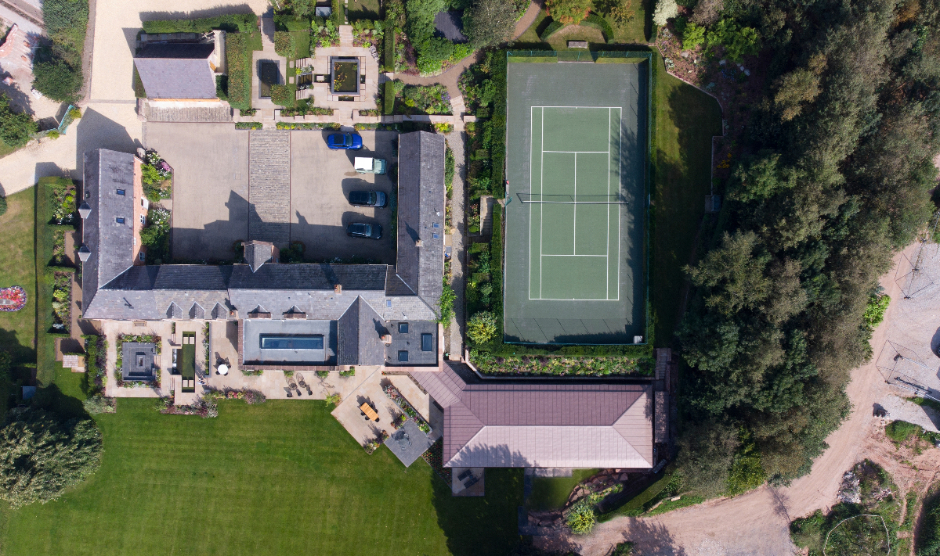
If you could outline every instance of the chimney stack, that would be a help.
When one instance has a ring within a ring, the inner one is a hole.
[[[392,336],[389,334],[383,334],[381,337],[382,342],[386,345],[391,345],[392,341]]]
[[[334,292],[337,294],[342,294],[342,285],[340,284],[336,284],[334,287]]]
[[[416,247],[422,247],[423,243],[421,239],[417,239],[415,242]]]

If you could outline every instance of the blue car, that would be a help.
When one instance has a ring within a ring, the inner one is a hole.
[[[329,149],[340,150],[360,150],[363,145],[361,136],[350,133],[344,133],[340,134],[332,134],[328,136],[327,140]]]

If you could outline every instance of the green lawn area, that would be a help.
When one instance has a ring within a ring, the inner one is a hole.
[[[380,19],[380,5],[378,0],[351,0],[348,4],[349,23],[362,19]]]
[[[96,416],[104,438],[103,466],[91,480],[53,503],[16,510],[0,509],[4,555],[65,554],[75,555],[256,554],[362,554],[377,555],[424,554],[507,554],[517,541],[517,508],[522,502],[522,470],[491,470],[486,473],[486,498],[452,498],[448,486],[420,459],[407,469],[384,447],[369,457],[332,417],[325,402],[273,401],[253,407],[238,401],[221,401],[218,419],[158,414],[154,399],[120,399],[117,414]],[[62,394],[75,391],[74,378],[62,376]]]
[[[652,212],[652,228],[653,260],[651,277],[652,305],[656,320],[655,337],[657,345],[669,345],[673,334],[686,276],[682,269],[689,261],[699,224],[704,214],[705,195],[710,192],[711,160],[711,136],[721,134],[721,112],[716,100],[700,91],[667,74],[660,56],[654,53],[654,81],[655,93],[653,98],[654,126],[652,198],[654,205]]]
[[[645,27],[646,17],[645,5],[648,0],[633,0],[631,4],[634,11],[634,16],[632,20],[622,25],[618,25],[608,18],[608,22],[613,26],[615,43],[621,44],[638,43],[646,43]],[[587,40],[595,44],[603,44],[603,37],[599,30],[587,27],[581,27],[576,31],[571,31],[565,36],[566,31],[560,31],[550,38],[547,44],[555,50],[567,50],[567,40]],[[542,8],[532,24],[515,42],[519,45],[542,43],[539,34],[548,24],[546,11]]]
[[[532,491],[527,501],[527,506],[533,510],[552,510],[562,508],[567,501],[571,492],[579,482],[595,474],[599,469],[574,469],[571,477],[547,478],[532,478]]]
[[[3,241],[0,246],[0,288],[15,285],[23,286],[27,293],[27,306],[16,312],[0,312],[0,350],[11,351],[16,362],[35,362],[36,352],[36,273],[34,244],[35,240],[34,231],[35,190],[29,189],[7,197],[8,211],[0,217],[0,229],[3,233]]]

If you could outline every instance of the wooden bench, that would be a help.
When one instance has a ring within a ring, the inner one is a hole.
[[[571,48],[588,49],[588,41],[571,40],[573,41],[567,41],[567,47]]]

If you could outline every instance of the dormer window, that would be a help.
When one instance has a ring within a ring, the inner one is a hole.
[[[123,196],[125,195],[125,190],[123,189],[117,189],[117,194]]]
[[[121,217],[117,217],[115,221],[119,224],[124,224],[125,222],[125,218]]]

